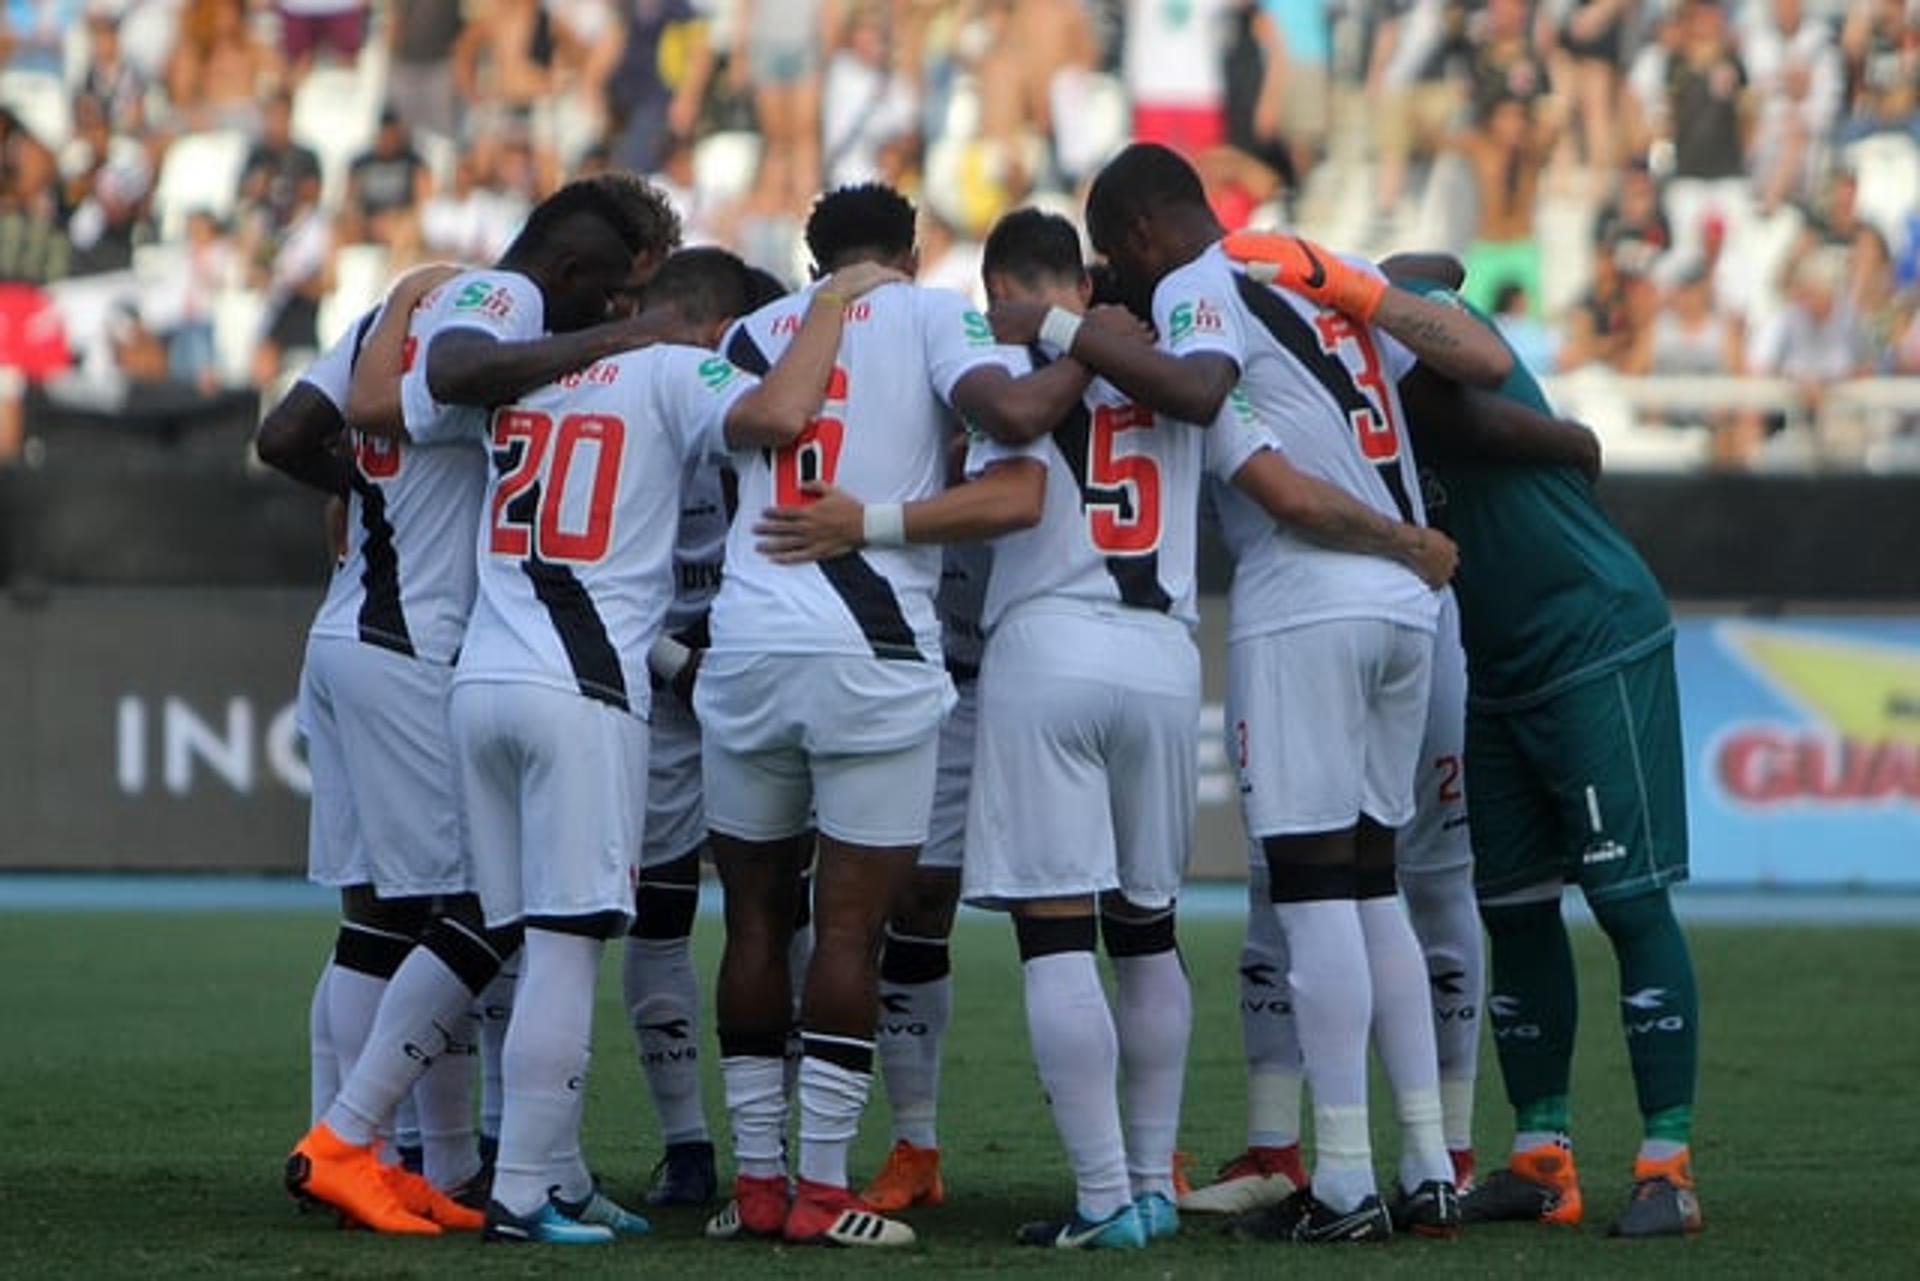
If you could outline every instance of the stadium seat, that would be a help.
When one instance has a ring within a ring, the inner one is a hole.
[[[1896,251],[1904,239],[1906,219],[1920,204],[1920,147],[1907,137],[1893,133],[1877,133],[1850,145],[1844,151],[1844,166],[1858,176],[1857,205],[1860,214],[1878,228]]]
[[[421,129],[414,131],[412,138],[413,148],[429,168],[436,192],[450,189],[454,181],[459,160],[460,150],[456,140],[431,130]]]
[[[62,77],[56,73],[33,71],[0,71],[0,104],[12,112],[35,138],[50,149],[57,151],[67,142],[71,131],[70,99]]]
[[[258,291],[240,288],[223,291],[214,307],[214,341],[216,370],[223,383],[234,386],[245,386],[251,379],[251,362],[264,330],[265,318],[265,299]]]
[[[330,345],[360,314],[380,300],[388,283],[390,256],[386,246],[374,244],[342,245],[336,252],[334,260],[334,287],[321,304],[318,317],[318,335],[323,346]]]
[[[703,208],[712,208],[743,197],[752,184],[757,169],[762,143],[759,134],[747,131],[726,131],[710,135],[695,145],[692,159],[695,185]]]
[[[1069,176],[1089,175],[1127,143],[1131,132],[1130,108],[1124,85],[1113,75],[1068,68],[1056,73],[1048,86],[1059,165]]]
[[[376,133],[380,104],[379,94],[372,85],[373,75],[363,68],[317,67],[304,80],[294,96],[291,129],[295,140],[313,149],[319,159],[323,176],[323,203],[336,207],[345,189],[348,168],[352,160],[367,149]]]
[[[201,208],[224,220],[233,212],[240,177],[250,145],[247,135],[235,129],[187,134],[176,139],[166,151],[152,198],[162,240],[174,241],[184,237],[187,215]]]

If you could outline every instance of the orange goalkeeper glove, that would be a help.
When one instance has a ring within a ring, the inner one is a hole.
[[[1380,277],[1346,264],[1324,248],[1302,237],[1279,233],[1243,231],[1229,234],[1222,243],[1227,256],[1244,265],[1250,278],[1287,289],[1364,323],[1370,322],[1386,291],[1386,282]]]

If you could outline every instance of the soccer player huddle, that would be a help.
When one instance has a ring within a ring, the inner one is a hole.
[[[1222,1214],[1247,1238],[1328,1243],[1453,1234],[1476,1220],[1580,1221],[1568,1091],[1577,995],[1561,890],[1581,887],[1619,958],[1626,1043],[1645,1131],[1617,1235],[1677,1235],[1700,1227],[1688,1150],[1697,1050],[1695,980],[1665,889],[1687,871],[1670,622],[1656,583],[1592,497],[1599,451],[1585,429],[1558,419],[1492,327],[1453,296],[1458,264],[1434,255],[1365,263],[1287,235],[1223,234],[1189,165],[1164,147],[1129,146],[1096,178],[1085,210],[1097,268],[1071,222],[1031,209],[1007,214],[984,245],[985,315],[955,292],[916,286],[913,206],[884,186],[824,194],[805,228],[817,279],[795,294],[721,249],[686,249],[662,195],[626,174],[577,180],[544,202],[493,268],[416,270],[312,367],[262,423],[261,456],[345,504],[345,542],[307,645],[299,707],[313,773],[310,876],[341,891],[343,922],[311,1003],[312,1125],[287,1158],[287,1188],[380,1232],[476,1229],[490,1242],[594,1243],[650,1229],[596,1186],[579,1144],[596,978],[606,941],[624,938],[623,995],[666,1145],[647,1203],[704,1205],[720,1194],[699,1079],[701,997],[690,949],[703,858],[723,889],[725,941],[713,1002],[734,1178],[707,1236],[880,1248],[916,1241],[901,1212],[943,1201],[936,1099],[951,1002],[950,932],[961,901],[1011,917],[1033,1059],[1076,1184],[1059,1217],[1017,1227],[1024,1245],[1132,1249],[1179,1232],[1182,1212]],[[1175,1155],[1193,1005],[1175,920],[1193,833],[1200,686],[1194,565],[1206,510],[1235,558],[1228,619],[1227,728],[1249,839],[1249,921],[1239,980],[1248,1077],[1247,1150],[1192,1188]],[[1509,1161],[1475,1182],[1471,1110],[1483,1007],[1517,1119]],[[896,1141],[859,1194],[847,1163],[878,1060]],[[1395,1178],[1377,1187],[1366,1104],[1370,1048],[1384,1064],[1401,1140]],[[1302,1098],[1311,1098],[1313,1157],[1301,1155]]]

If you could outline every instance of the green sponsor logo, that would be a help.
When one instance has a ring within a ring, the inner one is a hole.
[[[491,291],[488,282],[480,279],[468,284],[455,299],[453,307],[457,310],[473,310],[482,306],[487,300]]]
[[[1228,402],[1237,418],[1244,423],[1251,423],[1255,417],[1253,408],[1248,398],[1240,385],[1236,385],[1229,393]]]
[[[1192,332],[1194,325],[1194,306],[1190,303],[1181,303],[1172,310],[1170,317],[1169,343],[1178,343]]]
[[[993,335],[988,320],[977,311],[969,310],[963,314],[963,327],[968,344],[976,346],[993,346]]]
[[[702,361],[698,368],[698,375],[707,389],[715,391],[722,389],[735,379],[740,373],[739,369],[725,358],[716,356]]]

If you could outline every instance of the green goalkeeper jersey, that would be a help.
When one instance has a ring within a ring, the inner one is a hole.
[[[1661,588],[1632,545],[1604,513],[1586,476],[1576,467],[1465,462],[1436,456],[1422,465],[1431,520],[1459,544],[1460,564],[1455,584],[1469,669],[1470,702],[1486,710],[1523,705],[1545,698],[1661,646],[1671,638],[1671,621]],[[1544,391],[1515,355],[1513,371],[1497,392],[1550,416],[1553,412]],[[1406,288],[1464,307],[1492,329],[1492,321],[1450,291],[1428,282],[1402,282]]]

